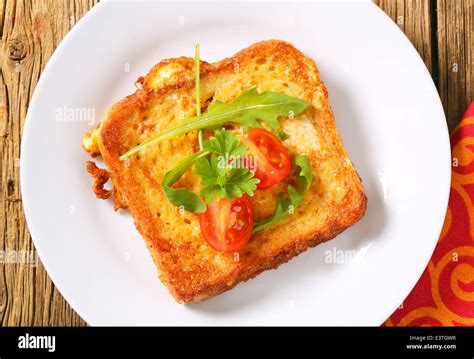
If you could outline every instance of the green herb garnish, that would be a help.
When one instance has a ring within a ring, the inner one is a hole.
[[[289,138],[290,137],[289,134],[283,131],[274,131],[273,133],[282,141],[283,141]]]
[[[208,110],[205,114],[187,119],[182,124],[148,140],[131,149],[119,158],[123,160],[142,149],[152,144],[196,130],[207,128],[219,128],[228,122],[232,122],[251,127],[262,127],[260,120],[264,122],[272,129],[276,129],[281,128],[277,117],[284,116],[293,116],[298,114],[308,107],[309,105],[306,101],[275,92],[266,92],[259,94],[255,85],[252,87],[243,91],[236,99],[229,103],[224,103],[220,101],[216,101]]]
[[[192,165],[196,164],[195,171],[201,178],[202,189],[201,194],[209,205],[213,200],[217,201],[224,197],[231,199],[247,194],[252,196],[259,181],[248,168],[238,168],[242,163],[238,162],[242,157],[248,155],[248,149],[233,132],[225,130],[217,130],[214,136],[203,142],[204,149],[185,158],[172,170],[166,174],[162,183],[165,193],[170,202],[187,210],[196,213],[203,213],[206,209],[206,204],[198,195],[186,189],[180,188],[176,189],[171,187]]]
[[[225,124],[231,122],[240,124],[244,133],[250,128],[265,126],[283,141],[289,138],[288,134],[280,130],[279,116],[296,116],[309,106],[309,102],[280,93],[270,92],[258,93],[256,85],[245,90],[239,96],[229,103],[215,101],[208,109],[206,113],[201,114],[200,92],[200,47],[198,43],[195,47],[195,76],[196,116],[189,118],[177,127],[168,130],[134,147],[119,157],[122,161],[149,145],[197,130],[200,151],[188,156],[179,162],[177,166],[164,176],[162,186],[167,197],[171,203],[193,213],[204,213],[207,209],[206,205],[226,197],[232,200],[245,194],[253,196],[259,181],[249,169],[239,159],[248,158],[248,148],[233,132],[225,130],[216,130]],[[272,225],[293,212],[303,199],[310,187],[312,180],[311,164],[307,155],[298,155],[292,161],[299,169],[296,174],[296,186],[288,185],[287,194],[282,193],[278,194],[276,210],[271,217],[255,223],[254,233]],[[194,172],[201,177],[202,189],[200,193],[204,200],[199,195],[184,188],[173,188],[173,185],[195,164]],[[214,136],[204,142],[202,129],[212,129],[216,131]]]
[[[207,204],[210,204],[214,201],[218,201],[226,196],[231,200],[244,194],[248,194],[249,196],[253,196],[256,186],[259,180],[254,178],[254,174],[247,169],[243,168],[227,168],[219,164],[218,155],[212,154],[210,158],[204,157],[196,161],[195,173],[201,176],[201,183],[203,187],[201,194],[205,199]]]
[[[212,152],[211,156],[201,157],[196,161],[195,173],[201,177],[201,183],[203,187],[201,194],[209,205],[213,201],[219,201],[222,197],[227,197],[232,200],[236,197],[241,197],[244,193],[253,196],[256,186],[259,181],[249,169],[242,166],[244,164],[239,160],[248,155],[248,151],[247,147],[233,132],[226,130],[217,130],[214,136],[204,142],[203,146],[206,151]]]
[[[288,186],[288,198],[282,193],[279,194],[277,198],[277,206],[272,216],[264,220],[255,223],[253,233],[257,232],[274,224],[290,214],[292,214],[310,188],[312,180],[311,164],[307,155],[298,155],[293,159],[293,163],[300,168],[296,174],[296,188],[291,185]]]
[[[206,210],[206,205],[202,199],[195,193],[183,188],[172,188],[171,186],[178,181],[191,166],[200,158],[207,156],[211,152],[202,150],[182,159],[174,169],[166,173],[162,182],[162,186],[169,201],[176,206],[182,206],[185,210],[196,213],[204,213]]]
[[[200,94],[200,46],[198,43],[195,47],[195,77],[196,99],[196,112],[197,116],[201,116]],[[198,140],[199,146],[202,151],[203,148],[203,133],[202,129],[198,129]]]
[[[227,156],[234,158],[247,155],[248,151],[247,146],[231,131],[225,130],[223,129],[215,131],[214,137],[210,138],[204,142],[203,147],[205,150],[217,153],[218,155]]]

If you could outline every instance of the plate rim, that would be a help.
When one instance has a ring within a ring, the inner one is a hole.
[[[26,152],[27,140],[30,125],[36,105],[35,95],[44,87],[45,79],[49,77],[55,63],[60,56],[63,48],[75,34],[81,31],[90,18],[103,8],[115,2],[111,1],[105,1],[97,4],[92,8],[82,17],[77,22],[61,41],[48,61],[44,69],[41,73],[40,78],[30,99],[21,138],[20,151],[20,186],[22,197],[22,205],[28,229],[36,251],[40,259],[44,258],[43,254],[45,250],[41,244],[35,238],[38,231],[29,223],[33,223],[31,210],[28,210],[30,199],[28,196],[23,196],[26,181],[23,169],[25,168],[25,158],[22,154]],[[424,69],[425,74],[430,80],[430,88],[436,95],[438,111],[443,115],[446,132],[444,137],[445,143],[441,145],[448,150],[447,157],[451,158],[451,153],[450,138],[445,114],[438,91],[428,70],[423,60],[411,42],[406,35],[393,21],[386,13],[375,4],[371,2],[366,2],[371,4],[370,6],[375,7],[396,30],[399,34],[403,35],[404,41],[415,55],[417,61]],[[94,325],[94,320],[90,320],[79,308],[79,304],[63,293],[62,285],[58,286],[56,281],[57,277],[50,270],[49,263],[41,261],[43,266],[54,285],[74,311],[89,325]],[[423,269],[410,285],[409,290],[402,298],[406,298],[411,292],[424,272],[432,256],[438,242],[438,238],[443,226],[443,220],[440,224],[435,224],[438,237],[433,240],[430,250],[426,251],[427,255],[427,259],[424,264]],[[446,173],[445,180],[446,186],[444,197],[445,209],[443,213],[443,219],[448,209],[451,179],[451,160],[446,166]],[[399,306],[395,306],[389,314],[380,320],[378,325],[382,325]],[[226,1],[229,3],[238,3],[238,1]],[[170,1],[157,1],[165,3]],[[288,1],[282,1],[284,4]]]

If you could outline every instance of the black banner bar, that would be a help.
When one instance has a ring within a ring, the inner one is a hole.
[[[67,355],[80,355],[86,358],[100,354],[110,355],[131,355],[135,357],[139,352],[149,353],[158,356],[164,356],[172,348],[180,353],[187,352],[202,355],[204,351],[214,351],[216,344],[227,346],[230,352],[240,352],[246,355],[249,341],[254,345],[262,345],[265,350],[277,352],[286,346],[298,350],[310,348],[316,357],[323,353],[332,352],[336,355],[352,355],[374,354],[378,357],[383,357],[388,354],[398,354],[405,358],[418,358],[422,357],[437,358],[456,358],[461,357],[474,358],[474,327],[461,328],[445,327],[376,328],[346,327],[312,328],[240,327],[134,327],[130,328],[110,327],[65,328],[59,327],[45,328],[33,327],[18,327],[14,328],[0,328],[0,359],[13,358],[63,357]]]

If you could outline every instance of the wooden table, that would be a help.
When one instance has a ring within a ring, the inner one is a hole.
[[[42,71],[58,44],[79,19],[96,4],[97,0],[76,0],[72,1],[54,0],[0,0],[0,38],[1,48],[0,71],[0,134],[1,142],[0,243],[0,252],[23,251],[35,254],[24,216],[19,181],[20,140],[29,101]],[[376,0],[377,4],[393,19],[412,42],[425,62],[439,91],[450,129],[454,128],[469,103],[474,97],[473,35],[474,31],[473,11],[474,0]],[[36,267],[30,264],[0,264],[0,324],[6,326],[20,325],[45,326],[53,325],[80,326],[87,325],[70,307],[52,283],[39,259]]]

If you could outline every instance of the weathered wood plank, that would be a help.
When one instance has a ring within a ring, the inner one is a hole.
[[[441,0],[437,0],[437,13],[438,31],[437,35],[439,54],[439,81],[438,88],[445,112],[450,130],[452,130],[458,122],[469,104],[474,98],[474,67],[473,58],[474,46],[473,42],[474,24],[473,20],[474,0],[461,0],[457,1]]]
[[[96,2],[84,0],[67,1],[57,0],[50,1],[40,0],[28,1],[24,0],[18,1],[7,0],[0,5],[1,38],[0,87],[0,129],[1,149],[0,158],[2,170],[1,178],[0,211],[1,249],[5,251],[16,251],[17,255],[23,251],[35,253],[23,213],[19,181],[19,171],[20,141],[28,104],[41,73],[55,48],[79,18],[85,14]],[[86,324],[69,306],[52,283],[40,261],[36,267],[30,264],[0,264],[0,324],[5,325],[82,325]]]

